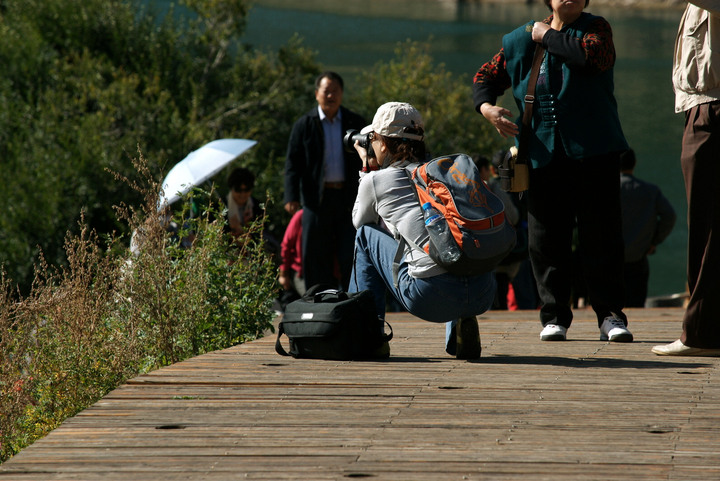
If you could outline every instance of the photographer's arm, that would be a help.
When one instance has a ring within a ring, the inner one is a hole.
[[[362,168],[361,172],[364,173],[376,170],[378,170],[379,166],[377,160],[374,156],[369,155],[368,151],[363,147],[362,147],[358,141],[355,141],[354,146],[361,160],[362,164]],[[362,173],[361,176],[362,179]]]
[[[377,212],[377,197],[375,192],[374,177],[378,173],[374,172],[365,174],[361,173],[360,183],[358,187],[358,193],[353,207],[352,216],[352,220],[353,224],[356,229],[363,225],[368,224],[379,223],[380,218]]]

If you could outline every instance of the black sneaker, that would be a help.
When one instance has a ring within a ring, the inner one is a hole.
[[[478,359],[481,355],[481,346],[478,323],[476,317],[459,318],[456,327],[456,359]]]

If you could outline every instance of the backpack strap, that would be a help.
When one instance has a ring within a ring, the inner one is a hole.
[[[393,285],[397,290],[398,286],[398,274],[400,263],[402,259],[405,247],[407,245],[421,252],[425,253],[425,251],[419,246],[413,242],[407,239],[398,231],[394,238],[398,241],[398,245],[393,262],[392,272],[393,274]],[[422,208],[418,194],[416,185],[408,166],[404,166],[403,170],[407,176],[411,185],[411,189],[418,204],[422,212]]]

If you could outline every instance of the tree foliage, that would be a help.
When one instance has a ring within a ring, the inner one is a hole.
[[[279,239],[289,218],[282,209],[283,171],[287,140],[294,120],[314,105],[313,80],[322,68],[297,36],[276,52],[268,52],[240,42],[249,9],[249,0],[181,0],[181,5],[161,14],[137,0],[29,0],[2,3],[0,22],[0,148],[4,177],[3,200],[6,207],[0,219],[0,266],[27,292],[40,251],[50,266],[67,264],[63,243],[67,233],[76,233],[81,210],[89,228],[102,235],[127,232],[111,210],[120,203],[137,204],[142,200],[126,183],[115,182],[108,171],[132,174],[131,155],[139,145],[157,181],[190,152],[217,138],[251,138],[259,143],[235,162],[256,172],[256,197],[268,199],[266,229]],[[398,45],[393,61],[380,63],[359,78],[363,89],[348,89],[347,105],[370,119],[379,105],[392,99],[412,102],[425,117],[429,151],[438,155],[460,151],[489,153],[499,146],[499,139],[473,110],[468,81],[455,77],[429,55],[429,45],[409,41]]]
[[[359,108],[371,118],[378,106],[389,101],[409,102],[419,110],[425,123],[426,144],[431,156],[437,156],[460,152],[472,154],[477,153],[489,156],[497,149],[507,147],[491,126],[474,110],[470,83],[464,78],[456,76],[446,70],[444,64],[435,62],[429,52],[430,44],[407,40],[395,48],[395,58],[388,62],[380,62],[362,76],[362,89],[358,99]]]
[[[218,137],[253,138],[260,143],[240,161],[258,174],[258,190],[267,189],[274,198],[279,195],[278,177],[291,123],[310,105],[312,80],[319,70],[312,52],[295,39],[276,53],[264,53],[236,42],[244,28],[249,2],[245,0],[186,0],[185,6],[195,11],[181,15],[174,8],[162,16],[132,0],[30,0],[7,3],[0,15],[0,64],[4,65],[0,86],[0,152],[4,173],[4,215],[0,217],[0,262],[21,286],[29,287],[34,263],[41,249],[50,265],[66,263],[62,242],[67,231],[76,232],[79,213],[83,209],[87,225],[101,233],[122,230],[111,209],[117,202],[139,202],[136,193],[111,178],[107,171],[130,172],[130,154],[140,145],[151,168],[158,177],[193,150]],[[286,219],[270,217],[269,226],[279,230]]]

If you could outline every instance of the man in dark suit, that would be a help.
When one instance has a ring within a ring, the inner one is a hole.
[[[318,106],[302,116],[294,125],[289,139],[285,170],[285,210],[292,215],[303,206],[302,226],[303,272],[306,287],[319,283],[338,285],[347,291],[352,266],[355,231],[351,218],[352,209],[357,193],[358,173],[363,165],[354,148],[348,153],[343,147],[343,136],[348,129],[360,130],[367,124],[361,116],[341,106],[344,86],[342,78],[336,72],[323,72],[315,81],[315,96]]]

